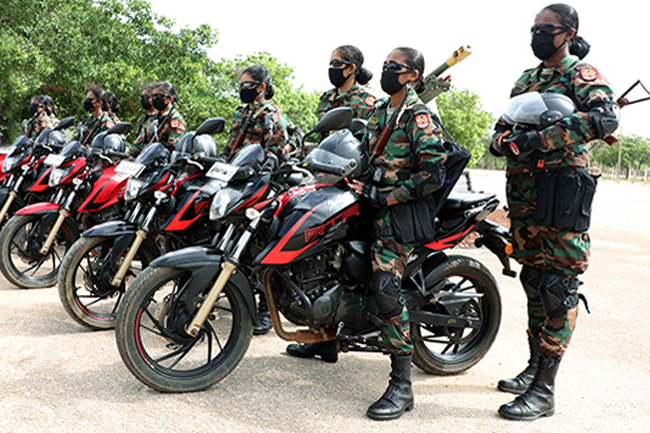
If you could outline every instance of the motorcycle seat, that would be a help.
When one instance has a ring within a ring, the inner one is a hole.
[[[496,198],[496,194],[487,195],[487,194],[466,192],[468,193],[455,193],[448,196],[442,207],[442,211],[451,212],[459,212],[477,207],[494,198]]]

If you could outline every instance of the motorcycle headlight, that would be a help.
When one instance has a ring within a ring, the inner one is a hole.
[[[212,201],[210,209],[210,214],[209,216],[211,220],[218,220],[224,217],[226,214],[228,206],[231,201],[231,194],[232,190],[226,189],[222,189],[217,192]]]
[[[6,157],[3,163],[2,170],[3,168],[3,172],[9,172],[13,166],[15,162],[16,158],[14,157]]]
[[[130,178],[127,183],[125,191],[125,200],[130,201],[135,200],[138,196],[141,190],[145,186],[145,181],[137,179]]]
[[[72,166],[64,168],[54,168],[50,174],[49,181],[49,186],[52,187],[59,185],[63,178],[69,174],[72,168]]]

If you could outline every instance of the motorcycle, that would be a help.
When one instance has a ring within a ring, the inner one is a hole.
[[[57,281],[60,299],[65,309],[72,318],[80,324],[93,329],[108,329],[114,327],[115,314],[127,285],[127,280],[134,277],[155,258],[168,251],[189,245],[209,243],[213,236],[208,221],[208,212],[215,185],[208,182],[205,176],[206,169],[199,161],[199,148],[213,148],[216,155],[216,144],[210,135],[222,132],[225,121],[219,118],[206,120],[196,131],[185,134],[176,148],[187,147],[192,154],[176,152],[171,156],[161,143],[154,142],[147,145],[134,161],[124,161],[116,168],[116,172],[129,176],[124,192],[124,199],[131,207],[124,220],[105,222],[85,231],[64,256]]]
[[[69,117],[62,120],[55,128],[47,127],[42,131],[34,142],[30,140],[24,135],[17,138],[12,148],[3,161],[2,171],[6,176],[5,184],[0,187],[0,202],[2,206],[0,210],[0,225],[4,224],[5,218],[11,215],[28,204],[48,199],[49,177],[53,167],[44,163],[47,156],[61,150],[64,145],[64,136],[61,132],[74,124],[74,117]]]
[[[367,170],[368,158],[358,140],[347,129],[351,113],[344,122],[336,110],[329,111],[309,134],[333,131],[303,162],[283,165],[275,174],[271,186],[295,171],[308,177],[301,185],[245,208],[247,184],[230,183],[217,192],[230,200],[212,199],[211,218],[235,226],[246,222],[241,235],[231,240],[224,236],[217,246],[184,248],[156,259],[133,281],[119,308],[116,329],[117,347],[126,366],[137,379],[150,387],[165,392],[186,392],[206,389],[233,372],[247,350],[257,318],[252,286],[262,284],[276,333],[285,340],[303,343],[336,340],[341,351],[384,351],[379,336],[379,310],[368,289],[372,271],[370,256],[372,219],[364,202],[346,185],[346,179],[358,178]],[[447,197],[436,219],[437,240],[415,249],[404,274],[401,290],[410,313],[415,364],[428,373],[457,374],[476,364],[487,353],[498,332],[501,315],[501,302],[496,279],[482,263],[464,255],[447,255],[445,251],[461,242],[472,231],[478,232],[480,241],[501,259],[505,273],[510,274],[506,229],[484,219],[499,205],[495,195],[473,194]],[[308,327],[291,332],[284,330],[279,314],[294,324]],[[244,217],[230,211],[245,206]]]
[[[53,286],[56,282],[59,266],[66,250],[80,237],[80,229],[99,222],[114,219],[121,214],[117,206],[119,193],[126,183],[126,177],[119,175],[110,167],[115,165],[112,158],[125,158],[127,154],[105,150],[103,142],[118,142],[124,148],[123,139],[118,135],[128,133],[131,124],[124,122],[97,136],[90,149],[91,155],[87,156],[88,150],[77,141],[69,142],[59,154],[51,154],[44,160],[44,165],[52,167],[49,178],[49,186],[52,191],[52,200],[29,205],[15,212],[0,232],[0,270],[9,282],[21,288],[41,288]]]

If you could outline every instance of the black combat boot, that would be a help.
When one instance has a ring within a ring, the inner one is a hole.
[[[515,400],[499,407],[499,414],[505,418],[513,420],[522,420],[527,421],[536,419],[543,416],[552,416],[554,413],[554,383],[561,359],[558,357],[552,359],[544,355],[540,355],[538,368],[534,378],[529,388],[525,393],[516,397]]]
[[[306,344],[291,344],[287,346],[286,351],[289,355],[302,358],[309,358],[317,356],[321,358],[324,361],[332,363],[336,362],[338,358],[338,352],[335,339],[330,341]]]
[[[399,418],[404,412],[411,410],[414,406],[414,398],[412,390],[412,383],[410,377],[412,355],[400,356],[391,353],[391,364],[392,370],[390,374],[389,386],[381,398],[370,406],[367,411],[367,416],[372,419],[377,420],[390,420]]]
[[[540,340],[532,337],[529,334],[528,338],[530,353],[530,358],[528,362],[528,366],[519,374],[515,378],[509,379],[503,379],[498,382],[498,389],[502,391],[517,394],[523,394],[529,387],[534,377],[537,370],[540,351]]]
[[[268,333],[272,327],[272,322],[265,295],[262,291],[259,296],[258,309],[258,324],[254,327],[253,331],[253,335],[263,335]]]

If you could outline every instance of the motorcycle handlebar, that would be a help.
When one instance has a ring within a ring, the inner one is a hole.
[[[341,176],[345,175],[345,170],[341,167],[313,162],[305,162],[302,167],[315,171]]]

